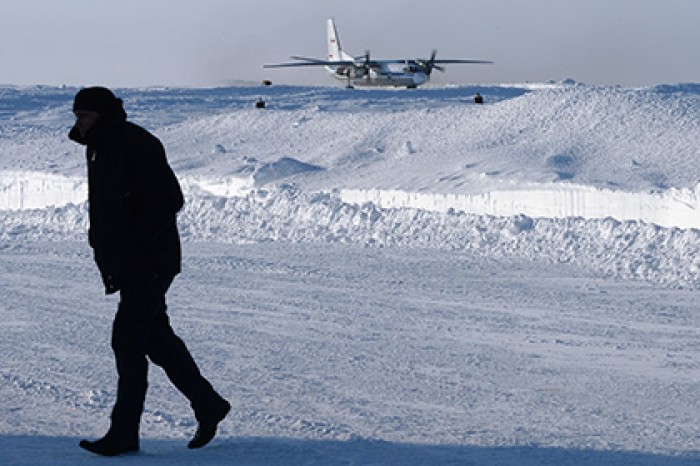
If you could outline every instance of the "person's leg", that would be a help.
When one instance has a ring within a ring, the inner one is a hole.
[[[125,288],[121,292],[121,302],[113,325],[112,346],[115,355],[118,377],[117,399],[112,414],[112,425],[123,426],[137,431],[143,409],[147,388],[148,363],[146,358],[156,322],[165,309],[165,292],[168,288],[155,279],[154,281]]]
[[[156,281],[127,287],[121,290],[119,306],[113,323],[111,344],[114,352],[118,378],[117,391],[117,398],[111,414],[111,427],[103,438],[94,442],[84,441],[80,443],[83,448],[102,455],[112,456],[131,451],[136,451],[139,447],[139,426],[147,389],[147,378],[148,364],[146,356],[155,320],[165,306],[164,289]]]
[[[216,392],[210,383],[201,375],[200,371],[185,344],[174,332],[170,325],[164,302],[162,309],[155,318],[149,342],[148,355],[152,362],[162,367],[173,384],[190,402],[200,426],[198,433],[198,441],[190,444],[190,448],[197,448],[206,444],[214,436],[217,425],[226,415],[230,409],[230,404]]]
[[[162,367],[171,381],[183,394],[190,402],[195,414],[205,412],[218,402],[221,398],[206,379],[201,375],[200,371],[185,344],[174,332],[170,325],[168,315],[164,312],[158,316],[154,325],[148,355],[152,362]]]

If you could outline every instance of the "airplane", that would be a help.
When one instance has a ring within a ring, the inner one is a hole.
[[[328,60],[295,56],[290,57],[297,62],[263,65],[263,68],[308,67],[323,66],[333,77],[346,81],[346,87],[351,88],[355,85],[362,86],[387,86],[415,88],[427,82],[433,70],[445,71],[443,64],[492,64],[492,61],[478,60],[446,59],[436,59],[436,53],[434,49],[429,59],[411,59],[377,60],[371,59],[369,49],[363,56],[353,57],[344,52],[341,46],[334,19],[327,19],[327,34]]]

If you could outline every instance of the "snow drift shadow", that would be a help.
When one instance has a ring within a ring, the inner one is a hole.
[[[479,465],[492,464],[526,466],[533,465],[590,465],[613,464],[619,466],[683,466],[695,464],[700,460],[700,452],[676,456],[630,452],[583,450],[530,446],[512,447],[449,446],[408,444],[369,440],[333,441],[251,437],[215,440],[213,444],[201,450],[193,451],[185,449],[185,440],[143,440],[141,453],[115,458],[114,462],[144,465],[165,465],[174,466],[187,464],[214,465],[220,464],[294,466],[301,464],[327,466],[354,464],[393,465]],[[0,462],[4,465],[28,465],[41,464],[54,466],[92,464],[97,457],[80,449],[77,438],[32,436],[0,436]]]
[[[256,186],[262,185],[300,174],[309,172],[322,171],[322,167],[302,162],[290,157],[283,157],[277,161],[264,164],[257,168],[252,176]]]

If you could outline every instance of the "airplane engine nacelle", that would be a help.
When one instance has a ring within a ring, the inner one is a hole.
[[[365,77],[366,75],[366,70],[363,68],[347,68],[346,72],[346,76],[350,78],[356,79]]]
[[[416,72],[413,76],[413,81],[415,86],[418,86],[423,84],[428,80],[428,76],[425,72],[419,71],[420,72]]]

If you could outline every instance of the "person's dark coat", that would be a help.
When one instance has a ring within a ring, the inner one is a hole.
[[[88,161],[89,240],[108,295],[128,285],[160,277],[173,277],[180,272],[181,262],[180,242],[176,222],[176,215],[185,202],[179,184],[167,161],[164,149],[160,141],[146,130],[128,121],[120,101],[119,105],[102,118],[83,138],[77,128],[72,128],[69,138],[88,147],[86,153]]]

